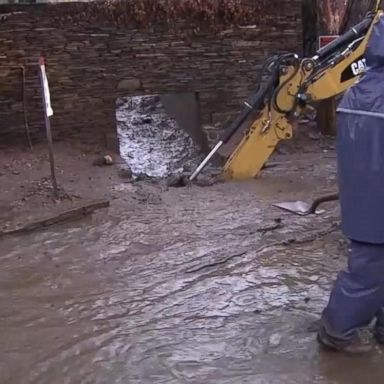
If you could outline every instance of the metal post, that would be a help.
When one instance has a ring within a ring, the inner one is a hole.
[[[59,197],[56,177],[55,172],[55,166],[53,148],[53,144],[51,128],[49,115],[53,113],[49,111],[50,105],[50,98],[46,79],[44,58],[40,56],[39,61],[39,74],[41,86],[43,106],[46,131],[48,145],[50,166],[51,174],[51,178],[53,190],[54,197],[57,198]]]

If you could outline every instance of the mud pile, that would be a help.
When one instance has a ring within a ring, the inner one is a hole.
[[[131,169],[134,175],[144,175],[156,178],[162,178],[188,171],[198,165],[201,158],[199,151],[188,134],[178,126],[177,122],[166,113],[159,96],[137,96],[120,98],[117,103],[116,115],[121,155]]]

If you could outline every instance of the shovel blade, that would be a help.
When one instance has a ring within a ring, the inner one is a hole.
[[[274,204],[273,205],[273,206],[286,211],[302,216],[307,216],[311,214],[320,214],[321,212],[320,210],[316,210],[316,212],[313,212],[311,204],[309,204],[303,201],[298,201],[294,202],[285,202]]]
[[[295,214],[303,216],[307,215],[311,213],[310,210],[311,206],[309,204],[302,201],[298,201],[294,202],[285,202],[274,204],[273,206]]]

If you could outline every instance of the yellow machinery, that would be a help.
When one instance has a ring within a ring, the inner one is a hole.
[[[275,149],[280,140],[286,140],[293,137],[293,125],[299,116],[306,113],[313,103],[330,98],[342,93],[354,84],[364,72],[366,67],[364,56],[374,25],[383,14],[379,9],[379,0],[376,9],[368,14],[361,22],[349,31],[318,51],[314,57],[301,59],[295,54],[285,54],[270,58],[264,66],[262,75],[268,74],[268,80],[245,104],[245,109],[236,119],[223,137],[192,175],[189,180],[195,179],[217,151],[233,137],[244,123],[250,119],[252,123],[237,147],[228,158],[224,168],[224,175],[226,179],[248,179],[255,178]]]

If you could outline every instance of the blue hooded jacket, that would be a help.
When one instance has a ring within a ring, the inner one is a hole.
[[[384,19],[382,16],[374,28],[365,55],[367,70],[360,80],[346,92],[337,110],[338,128],[337,146],[338,156],[338,173],[342,222],[342,229],[345,235],[353,240],[375,244],[384,244]]]

